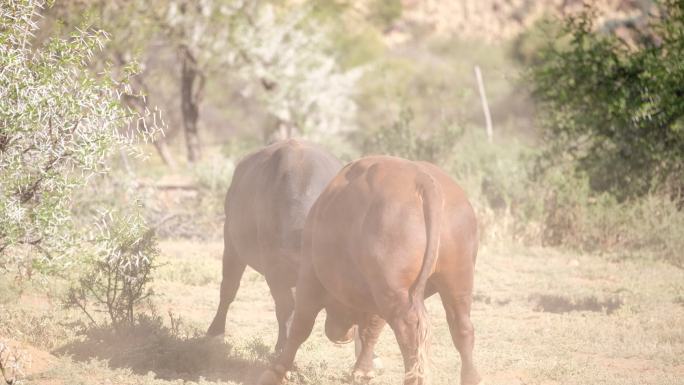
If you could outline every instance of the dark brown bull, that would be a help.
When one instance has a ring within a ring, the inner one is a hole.
[[[296,140],[287,140],[270,145],[245,157],[236,167],[231,185],[226,196],[225,207],[226,218],[224,232],[223,276],[220,292],[220,301],[216,315],[207,332],[209,336],[224,334],[227,311],[239,288],[240,280],[247,265],[264,275],[274,300],[279,328],[276,350],[281,349],[285,341],[288,321],[294,309],[294,298],[291,290],[296,285],[301,249],[301,239],[306,217],[312,205],[326,185],[330,182],[342,166],[339,160],[327,152],[309,143]]]
[[[285,347],[270,369],[259,378],[260,385],[279,384],[292,365],[297,349],[310,335],[317,314],[325,307],[327,315],[325,327],[327,337],[334,341],[349,340],[353,324],[359,325],[362,350],[355,366],[355,376],[370,372],[372,368],[372,349],[385,322],[389,323],[396,336],[403,356],[406,375],[405,384],[427,384],[426,344],[429,327],[423,299],[438,291],[444,307],[453,342],[461,356],[461,383],[465,385],[478,384],[480,378],[473,363],[474,330],[470,318],[473,283],[473,272],[477,248],[477,227],[474,212],[465,194],[448,175],[432,164],[384,156],[361,158],[346,166],[327,187],[313,206],[307,220],[303,240],[303,256],[296,292],[296,309]]]

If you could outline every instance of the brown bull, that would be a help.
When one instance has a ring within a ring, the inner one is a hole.
[[[342,166],[339,160],[325,151],[309,143],[296,140],[287,140],[270,145],[245,157],[236,167],[231,185],[226,196],[225,207],[226,218],[224,232],[223,276],[220,292],[220,301],[216,315],[207,332],[209,336],[224,334],[227,311],[239,288],[240,280],[247,265],[264,275],[274,300],[279,328],[276,350],[281,349],[285,341],[288,321],[294,309],[294,298],[291,290],[296,285],[301,249],[301,238],[307,214],[320,193],[333,178]]]
[[[372,371],[372,350],[385,323],[389,323],[395,334],[403,356],[406,375],[405,384],[427,384],[426,344],[429,328],[423,298],[438,292],[442,300],[453,342],[461,356],[461,383],[465,385],[478,384],[480,378],[473,364],[474,331],[470,318],[473,283],[473,272],[477,248],[476,218],[464,192],[449,176],[432,164],[384,156],[361,158],[346,166],[327,187],[313,206],[306,222],[303,240],[303,255],[296,292],[296,309],[285,347],[270,369],[261,376],[259,383],[265,385],[279,384],[292,365],[297,350],[310,334],[317,314],[325,307],[327,315],[325,327],[327,337],[337,342],[349,339],[353,325],[358,324],[363,347],[355,367],[355,377]]]

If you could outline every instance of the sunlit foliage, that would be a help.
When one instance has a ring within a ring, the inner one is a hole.
[[[637,196],[666,187],[675,195],[681,196],[684,174],[684,76],[684,2],[671,0],[661,3],[655,16],[650,16],[645,27],[634,29],[628,38],[619,36],[604,25],[596,25],[595,16],[590,10],[567,20],[563,29],[549,40],[549,44],[541,50],[539,59],[531,74],[534,92],[544,119],[543,125],[549,149],[543,156],[544,162],[554,164],[560,161],[576,161],[576,170],[587,174],[594,190],[607,191],[621,199]],[[623,27],[629,31],[629,23]]]
[[[33,0],[3,0],[0,5],[0,266],[8,263],[10,258],[28,259],[22,261],[26,270],[62,259],[68,254],[76,236],[72,224],[70,208],[72,192],[85,184],[92,175],[107,171],[105,161],[114,152],[135,153],[134,138],[141,134],[145,137],[153,132],[140,129],[136,117],[120,105],[120,92],[124,91],[125,81],[115,79],[106,72],[95,75],[88,69],[88,64],[101,49],[107,36],[104,32],[85,28],[77,30],[67,38],[52,38],[38,46],[32,45],[33,34],[37,29],[38,11],[45,6],[45,2]],[[27,253],[8,252],[16,245]]]

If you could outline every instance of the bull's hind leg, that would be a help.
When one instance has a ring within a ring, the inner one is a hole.
[[[422,385],[428,383],[428,372],[429,370],[427,356],[429,327],[426,312],[422,300],[418,300],[412,304],[407,303],[403,308],[407,310],[401,312],[388,321],[395,335],[403,357],[405,370],[405,378],[404,385]]]
[[[297,286],[296,294],[295,311],[288,335],[282,351],[269,369],[261,375],[257,383],[259,385],[274,385],[281,384],[287,371],[291,369],[297,351],[301,344],[308,338],[312,331],[316,317],[322,309],[324,305],[324,289],[316,277],[312,269],[308,268],[301,272]]]
[[[230,305],[233,301],[239,288],[241,278],[247,265],[239,259],[227,241],[224,249],[222,274],[223,274],[220,291],[220,302],[215,316],[207,332],[207,336],[217,336],[225,333],[225,328],[227,312]]]
[[[355,380],[360,380],[369,379],[375,376],[374,369],[374,348],[385,325],[386,321],[378,315],[372,314],[366,314],[359,324],[357,332],[361,347],[354,368],[353,376]]]
[[[459,353],[461,358],[461,385],[474,385],[479,383],[481,379],[473,363],[474,333],[474,329],[470,317],[472,298],[472,294],[455,294],[456,292],[446,287],[440,291],[440,295],[446,314],[449,327],[453,342]]]
[[[276,318],[279,326],[277,342],[275,348],[276,352],[282,351],[287,337],[288,323],[289,322],[294,310],[294,298],[291,286],[277,271],[275,273],[267,275],[266,278],[270,291],[275,303]]]

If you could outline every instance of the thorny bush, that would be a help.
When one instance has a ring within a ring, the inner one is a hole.
[[[159,253],[155,237],[154,229],[148,226],[139,210],[131,214],[116,212],[104,214],[94,239],[95,253],[87,263],[85,269],[77,284],[70,287],[65,306],[82,310],[95,325],[99,323],[93,312],[104,313],[108,322],[116,328],[123,326],[131,326],[135,323],[137,310],[153,293],[150,285],[155,264],[155,260]]]
[[[85,185],[93,174],[106,172],[106,160],[119,150],[130,154],[137,151],[133,145],[137,138],[149,139],[156,131],[154,127],[147,127],[140,115],[136,115],[122,105],[120,95],[130,92],[127,79],[135,70],[132,65],[116,80],[107,67],[97,74],[89,68],[91,60],[102,48],[107,38],[106,33],[83,26],[67,38],[53,37],[40,44],[34,42],[40,13],[47,3],[39,0],[0,0],[0,268],[8,269],[20,267],[20,274],[30,275],[33,269],[59,268],[69,262],[80,238],[72,223],[72,193]]]

